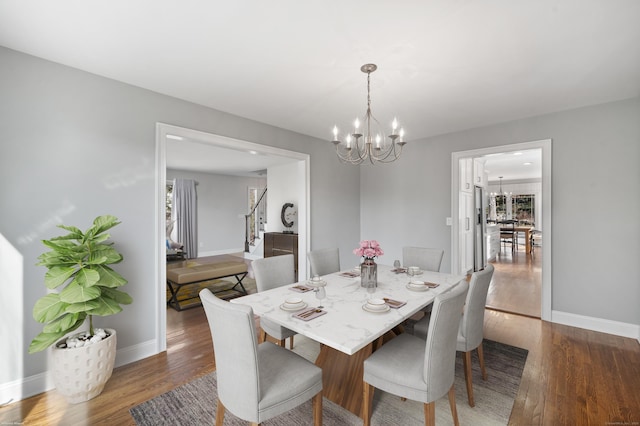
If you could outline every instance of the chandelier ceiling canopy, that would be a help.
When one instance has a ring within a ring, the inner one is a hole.
[[[398,121],[394,118],[391,127],[391,132],[386,138],[382,131],[380,124],[371,111],[370,82],[370,76],[378,67],[374,64],[366,64],[361,67],[361,71],[367,74],[367,109],[362,122],[356,117],[352,134],[347,132],[343,142],[340,138],[338,126],[334,126],[332,142],[335,146],[337,156],[342,162],[356,165],[368,161],[372,164],[393,162],[399,158],[405,144],[404,137],[404,131],[401,127],[398,131]]]

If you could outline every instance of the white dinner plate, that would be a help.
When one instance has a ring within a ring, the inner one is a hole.
[[[384,309],[371,309],[367,307],[367,304],[363,304],[365,305],[362,305],[362,309],[368,312],[373,313],[382,313],[386,312],[390,310],[390,307],[387,305],[386,304]]]
[[[429,287],[426,285],[421,286],[423,287],[412,286],[408,284],[406,286],[407,289],[412,291],[416,291],[420,292],[429,290]]]
[[[302,304],[295,307],[286,307],[284,303],[280,305],[280,307],[282,310],[289,311],[298,311],[303,309],[307,307],[308,305],[307,303],[303,302]]]
[[[422,275],[424,271],[420,270],[420,271],[414,273],[413,276]],[[407,273],[408,275],[408,270]]]

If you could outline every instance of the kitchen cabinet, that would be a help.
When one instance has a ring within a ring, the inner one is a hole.
[[[464,158],[459,160],[459,173],[460,191],[471,194],[474,186],[473,181],[473,158]]]
[[[459,200],[459,272],[465,274],[473,271],[474,265],[474,223],[473,219],[474,209],[474,201],[472,193],[461,192]]]
[[[487,261],[495,261],[497,256],[500,251],[500,230],[498,225],[492,224],[487,224],[486,227],[487,251]]]
[[[487,177],[484,168],[484,160],[474,159],[473,162],[473,185],[481,187],[487,189]]]

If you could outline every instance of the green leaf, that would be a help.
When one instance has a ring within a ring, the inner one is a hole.
[[[118,273],[111,268],[107,266],[103,265],[96,265],[91,267],[100,274],[100,281],[96,284],[102,287],[106,287],[113,288],[122,286],[128,283],[126,279],[125,279]]]
[[[67,230],[71,234],[67,234],[69,235],[61,237],[66,239],[71,238],[81,240],[83,236],[83,235],[82,231],[78,228],[74,226],[66,226],[62,224],[61,224],[57,226],[59,227],[59,228]]]
[[[86,267],[79,270],[75,278],[75,280],[78,284],[86,287],[90,287],[94,285],[100,281],[100,276],[99,272]]]
[[[52,289],[56,288],[66,282],[76,271],[76,267],[72,267],[54,266],[45,274],[45,284],[47,288]]]
[[[97,307],[87,312],[88,315],[107,316],[112,315],[123,311],[119,304],[113,299],[109,297],[105,297],[104,295],[97,299],[99,303]]]
[[[87,263],[96,264],[100,263],[105,264],[110,264],[119,263],[123,258],[121,254],[116,251],[112,246],[101,244],[96,246],[90,255]],[[104,260],[100,261],[97,260],[104,257]]]
[[[42,332],[35,337],[32,341],[27,352],[32,353],[38,352],[44,350],[55,343],[55,342],[63,337],[67,332],[50,333],[46,333]]]
[[[40,323],[47,323],[61,316],[66,312],[67,304],[60,300],[59,294],[55,293],[51,293],[39,299],[35,304],[33,310],[33,318]]]
[[[132,304],[133,300],[130,295],[124,292],[110,288],[102,288],[102,297],[107,297],[111,299],[120,304]]]
[[[53,321],[43,327],[43,333],[55,333],[62,332],[66,333],[69,329],[76,328],[76,323],[78,322],[83,323],[87,315],[84,313],[67,313]]]
[[[97,235],[119,224],[120,223],[116,217],[112,215],[104,215],[98,217],[94,220],[93,225],[87,232],[89,232],[89,230],[93,231],[93,235]]]
[[[87,287],[81,284],[77,280],[73,280],[60,294],[60,300],[65,303],[72,304],[89,301],[98,298],[101,294],[100,288],[95,286]]]
[[[55,266],[72,266],[77,264],[82,259],[75,259],[73,256],[53,251],[43,253],[37,258],[41,261],[35,265],[40,266],[45,266],[49,268]]]
[[[98,298],[84,302],[75,303],[67,305],[66,312],[69,313],[78,313],[83,312],[88,314],[92,313],[90,311],[99,307],[101,303]]]
[[[32,341],[28,350],[29,354],[30,353],[38,352],[44,350],[55,343],[65,335],[68,333],[72,332],[78,328],[83,324],[84,320],[83,321],[79,321],[69,329],[56,333],[47,333],[43,332],[37,335]]]

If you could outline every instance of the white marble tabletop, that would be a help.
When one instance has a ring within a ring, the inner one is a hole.
[[[392,267],[378,264],[378,287],[372,298],[388,298],[408,303],[402,307],[379,313],[366,312],[362,307],[370,296],[360,284],[360,277],[352,278],[344,277],[337,273],[327,275],[322,277],[326,284],[326,299],[318,300],[314,291],[301,293],[290,290],[295,284],[286,285],[278,288],[233,299],[230,302],[251,305],[255,314],[268,319],[307,337],[350,355],[355,353],[432,302],[436,295],[448,290],[466,277],[459,275],[455,275],[425,271],[414,279],[440,284],[437,288],[424,291],[413,291],[406,288],[410,278],[404,273],[397,274],[391,271]],[[296,312],[285,311],[280,307],[287,297],[298,296],[311,307],[323,306],[328,313],[308,321],[293,318]],[[306,284],[305,280],[296,284]]]

